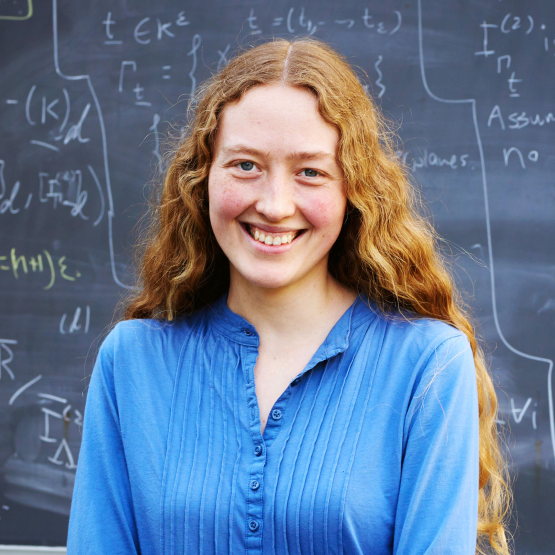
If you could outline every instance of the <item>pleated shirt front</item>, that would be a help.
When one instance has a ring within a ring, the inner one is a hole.
[[[109,333],[100,350],[87,394],[82,443],[71,510],[68,543],[68,555],[103,554],[311,554],[473,554],[476,540],[478,497],[478,413],[476,380],[471,349],[465,336],[447,324],[429,319],[384,315],[360,296],[333,328],[304,370],[292,381],[273,406],[262,435],[253,375],[260,339],[253,325],[228,309],[225,296],[210,307],[174,322],[143,320],[122,321]]]

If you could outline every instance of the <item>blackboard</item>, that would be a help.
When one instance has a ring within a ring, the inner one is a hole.
[[[311,35],[327,41],[349,58],[403,140],[399,155],[409,167],[429,207],[430,217],[450,248],[454,271],[481,327],[501,404],[500,424],[505,430],[514,482],[516,514],[513,518],[516,553],[535,555],[555,553],[555,434],[552,375],[555,346],[555,3],[547,0],[523,3],[516,0],[417,0],[361,1],[308,0],[304,3],[256,0],[124,1],[70,2],[66,0],[0,0],[0,544],[65,545],[70,500],[78,456],[85,391],[98,345],[109,328],[118,299],[133,283],[131,250],[152,184],[161,181],[164,137],[184,124],[187,101],[200,82],[227,62],[237,48],[275,36]]]

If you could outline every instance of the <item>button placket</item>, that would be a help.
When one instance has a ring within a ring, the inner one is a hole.
[[[246,516],[247,552],[258,552],[261,548],[263,521],[263,504],[264,472],[266,461],[266,452],[267,446],[260,432],[260,422],[257,416],[257,402],[254,384],[254,368],[256,361],[257,353],[256,349],[245,348],[245,372],[248,382],[249,404],[251,411],[251,432],[253,440],[250,471],[248,479],[244,486],[247,493],[247,509]],[[245,328],[244,332],[247,336],[250,330]]]
[[[265,445],[260,443],[255,445],[253,452],[254,455],[251,470],[250,478],[248,482],[248,501],[247,524],[249,531],[253,534],[257,532],[261,526],[262,510],[263,499],[262,498],[262,482],[264,474],[265,456]]]

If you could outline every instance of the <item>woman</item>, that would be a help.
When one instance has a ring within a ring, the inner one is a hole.
[[[229,553],[468,554],[489,549],[508,554],[503,525],[507,493],[495,428],[496,396],[475,336],[437,251],[432,229],[417,213],[406,173],[395,158],[394,148],[377,111],[346,61],[329,47],[313,39],[279,40],[247,50],[202,87],[188,134],[173,156],[142,261],[140,289],[127,303],[125,317],[105,339],[92,375],[70,520],[68,553]]]

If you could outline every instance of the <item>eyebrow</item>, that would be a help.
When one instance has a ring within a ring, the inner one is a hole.
[[[315,151],[311,152],[307,151],[296,151],[287,155],[287,158],[291,160],[314,160],[326,158],[330,159],[334,162],[337,162],[336,157],[327,152],[321,151]],[[234,145],[236,146],[223,147],[220,152],[225,155],[230,155],[247,154],[255,156],[261,156],[270,157],[270,152],[266,152],[244,145]]]

